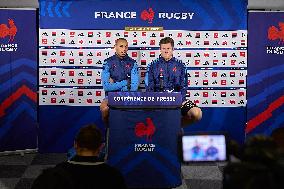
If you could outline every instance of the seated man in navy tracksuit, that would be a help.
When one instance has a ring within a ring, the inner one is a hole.
[[[159,92],[165,91],[172,92],[181,92],[183,100],[181,111],[182,113],[182,125],[185,126],[196,121],[199,121],[202,117],[202,112],[200,108],[190,100],[186,101],[187,79],[186,68],[182,62],[174,57],[173,56],[174,40],[169,37],[161,39],[159,44],[161,53],[160,57],[148,65],[148,68],[145,81],[146,87],[146,91]]]
[[[128,48],[128,44],[127,40],[123,38],[116,39],[115,46],[114,46],[116,53],[112,56],[106,59],[104,63],[102,74],[102,79],[103,87],[106,92],[106,96],[108,92],[113,91],[138,91],[139,79],[138,67],[136,61],[127,55]],[[103,120],[107,122],[109,111],[108,103],[107,98],[103,100],[100,106],[100,109],[102,113]]]
[[[105,163],[99,158],[99,154],[102,147],[102,135],[100,129],[95,126],[95,125],[91,124],[81,128],[76,137],[74,141],[74,147],[76,151],[76,155],[69,160],[58,164],[55,167],[44,170],[35,180],[31,188],[34,189],[79,189],[110,188],[123,189],[127,188],[125,181],[122,174],[115,168],[110,166]]]

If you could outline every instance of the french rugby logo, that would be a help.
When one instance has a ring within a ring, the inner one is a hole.
[[[144,10],[142,11],[140,16],[142,20],[147,21],[149,22],[147,23],[151,24],[153,21],[155,13],[152,8],[149,8],[147,12],[147,10]]]
[[[18,30],[17,29],[17,28],[13,19],[8,19],[8,26],[5,24],[1,24],[0,27],[0,38],[4,38],[9,37],[9,41],[8,41],[9,43],[14,41],[16,35]]]

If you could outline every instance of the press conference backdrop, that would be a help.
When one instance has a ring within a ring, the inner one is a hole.
[[[283,12],[249,12],[249,16],[248,23],[250,35],[249,36],[249,65],[248,70],[249,76],[247,85],[248,89],[247,120],[248,123],[245,131],[247,136],[251,136],[257,134],[263,134],[270,135],[273,130],[279,127],[284,127],[284,89],[284,63],[283,65],[284,59],[283,35],[284,25]]]
[[[231,137],[242,144],[245,134],[246,110],[247,40],[246,9],[247,1],[224,1],[219,0],[189,1],[170,1],[143,1],[40,1],[39,64],[39,118],[40,124],[39,149],[43,152],[60,152],[65,151],[71,146],[74,135],[82,125],[92,122],[96,123],[100,128],[104,128],[98,106],[104,97],[104,93],[101,82],[101,71],[104,59],[114,54],[113,46],[115,39],[122,37],[127,39],[129,43],[129,56],[135,59],[139,65],[140,83],[140,90],[144,90],[144,79],[147,65],[159,56],[159,40],[164,37],[172,37],[175,41],[175,57],[182,60],[187,66],[187,73],[189,78],[187,98],[192,100],[202,107],[203,118],[199,123],[189,126],[185,131],[227,131]]]
[[[37,35],[36,26],[36,13],[35,9],[0,9],[0,82],[0,151],[13,151],[18,150],[33,149],[37,148],[37,71],[37,41],[35,37]]]

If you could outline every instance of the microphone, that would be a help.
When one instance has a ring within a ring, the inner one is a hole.
[[[175,92],[180,92],[181,90],[181,86],[179,84],[175,84],[174,89]]]
[[[129,92],[131,88],[131,75],[129,74],[127,74],[127,88]]]
[[[163,77],[164,79],[163,73],[160,73],[159,78],[159,86],[160,84],[159,88],[160,86],[160,91],[163,91],[164,87],[164,82]]]

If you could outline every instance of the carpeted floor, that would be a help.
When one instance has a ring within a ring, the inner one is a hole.
[[[29,189],[31,186],[35,178],[40,174],[42,170],[46,168],[51,167],[58,163],[66,160],[66,154],[42,154],[35,153],[31,154],[25,154],[24,156],[18,155],[4,155],[0,156],[0,189]],[[183,184],[177,189],[222,189],[222,171],[226,163],[200,163],[198,164],[183,165],[182,168],[183,180]]]

